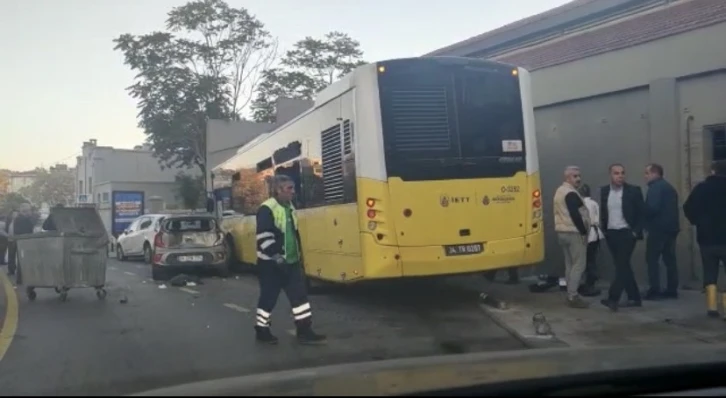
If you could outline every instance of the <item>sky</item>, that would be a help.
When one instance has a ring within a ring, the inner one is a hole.
[[[2,56],[0,81],[0,167],[19,171],[65,163],[73,166],[84,141],[95,137],[99,145],[128,148],[141,144],[146,137],[136,123],[136,102],[124,91],[133,81],[134,74],[123,63],[122,55],[114,50],[112,40],[123,33],[141,34],[163,29],[167,11],[188,1],[181,0],[0,0],[0,52]],[[360,42],[366,61],[372,61],[420,55],[566,3],[569,0],[511,0],[504,2],[477,0],[452,0],[425,2],[418,0],[370,0],[359,2],[346,0],[226,0],[232,7],[244,7],[259,18],[279,41],[280,49],[284,51],[306,36],[320,37],[332,30],[345,32]]]

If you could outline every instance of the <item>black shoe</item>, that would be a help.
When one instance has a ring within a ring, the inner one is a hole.
[[[306,327],[298,328],[297,333],[297,339],[300,344],[317,345],[326,343],[326,336],[315,333],[310,326]]]
[[[278,343],[278,338],[272,334],[269,327],[263,327],[255,326],[256,334],[256,341],[261,343],[274,345]]]
[[[616,312],[618,309],[618,304],[615,302],[608,299],[603,299],[599,302],[603,305],[610,309],[612,312]]]
[[[598,296],[601,294],[601,290],[596,288],[592,285],[583,285],[578,289],[578,293],[583,296],[586,297],[593,297]]]
[[[664,298],[662,293],[660,291],[648,290],[643,296],[643,300],[655,301]]]

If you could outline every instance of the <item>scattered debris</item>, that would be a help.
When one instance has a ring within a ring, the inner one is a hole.
[[[546,319],[543,313],[537,313],[533,316],[532,320],[535,331],[536,334],[542,336],[549,336],[553,335],[551,326]]]
[[[125,295],[118,301],[122,304],[126,304],[128,301],[128,297]]]
[[[158,285],[159,289],[165,289],[167,288],[166,284],[161,283],[163,284]]]
[[[203,284],[198,277],[185,274],[179,274],[169,280],[169,282],[172,286],[179,287],[190,286],[194,286]]]

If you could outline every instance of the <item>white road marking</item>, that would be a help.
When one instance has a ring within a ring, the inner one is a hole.
[[[137,275],[133,273],[128,271],[124,271],[125,274],[128,275],[132,276],[136,276]]]
[[[290,329],[285,331],[290,335],[294,337],[295,335],[296,337],[296,330],[294,329]]]
[[[225,303],[224,306],[233,310],[244,313],[249,313],[250,311],[249,309],[242,307],[232,303]]]
[[[195,290],[184,287],[182,287],[178,289],[180,290],[191,294],[199,294],[199,292]]]

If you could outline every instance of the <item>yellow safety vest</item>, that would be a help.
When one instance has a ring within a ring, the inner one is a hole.
[[[285,207],[279,204],[279,202],[275,198],[271,198],[263,202],[261,206],[265,206],[269,208],[273,215],[275,225],[284,235],[286,232],[287,215]],[[292,215],[293,223],[295,230],[298,230],[298,221],[295,210],[294,206],[290,203],[290,207],[292,211]]]

